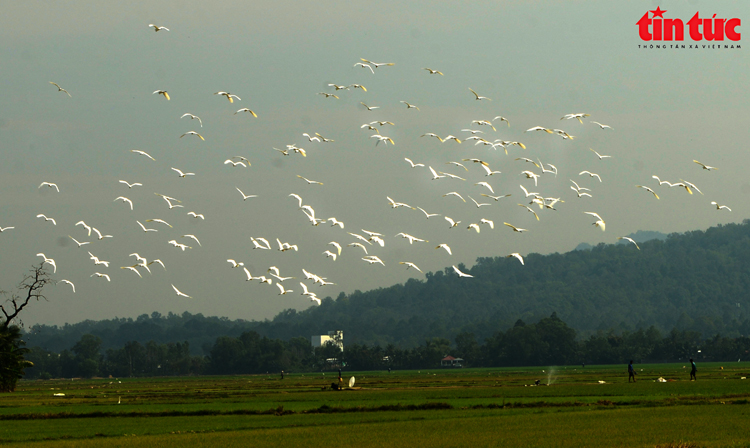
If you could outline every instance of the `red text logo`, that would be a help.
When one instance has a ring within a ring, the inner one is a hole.
[[[637,23],[640,38],[645,41],[683,41],[686,31],[693,41],[700,41],[704,39],[708,41],[722,41],[726,38],[732,41],[739,41],[741,36],[737,29],[741,24],[741,20],[737,18],[725,19],[716,17],[716,13],[710,18],[701,18],[698,11],[685,23],[680,19],[663,18],[663,14],[667,11],[661,9],[657,6],[657,10],[648,10]]]

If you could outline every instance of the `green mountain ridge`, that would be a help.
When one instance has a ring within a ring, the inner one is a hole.
[[[459,268],[475,278],[458,278],[450,267],[426,274],[424,280],[411,279],[404,283],[365,292],[357,291],[323,299],[321,306],[301,311],[285,310],[271,320],[247,321],[188,314],[162,316],[156,313],[138,318],[83,322],[62,327],[38,325],[30,328],[27,339],[29,346],[39,346],[53,351],[71,347],[83,334],[90,333],[103,338],[103,348],[118,347],[129,341],[166,343],[189,341],[192,353],[205,352],[218,336],[236,336],[251,329],[268,338],[288,340],[295,337],[325,334],[331,330],[344,330],[345,343],[391,345],[412,348],[435,336],[453,340],[458,333],[469,331],[482,340],[511,327],[518,319],[535,322],[554,313],[583,337],[601,330],[629,331],[654,326],[664,331],[674,328],[698,331],[705,337],[716,335],[737,336],[750,334],[750,317],[747,312],[750,281],[750,219],[741,224],[730,224],[659,238],[658,232],[638,232],[632,236],[639,243],[640,251],[632,244],[600,244],[585,251],[576,250],[563,254],[527,254],[523,266],[515,258],[497,257],[479,258],[471,269],[459,264]]]

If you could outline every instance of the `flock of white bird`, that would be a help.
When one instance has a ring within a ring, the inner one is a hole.
[[[504,198],[517,194],[523,203],[512,201],[533,215],[538,222],[546,210],[552,210],[566,202],[559,196],[548,196],[531,190],[542,190],[546,176],[558,176],[559,171],[557,166],[527,157],[510,157],[519,168],[508,165],[506,176],[515,176],[522,180],[515,192],[499,194],[488,180],[503,173],[491,168],[489,162],[478,158],[463,157],[458,160],[448,160],[444,163],[455,169],[463,169],[463,177],[408,158],[401,155],[393,155],[403,159],[405,169],[424,171],[424,176],[440,186],[444,183],[472,185],[487,202],[478,202],[469,192],[450,191],[441,195],[447,200],[467,202],[465,195],[477,209],[485,210],[502,203]],[[341,233],[340,241],[330,241],[326,250],[320,253],[321,263],[326,259],[336,262],[345,250],[354,254],[366,264],[386,266],[376,251],[385,246],[390,236],[374,231],[362,229],[353,231],[336,217],[320,218],[313,207],[305,202],[302,196],[294,192],[289,192],[289,207],[296,206],[305,220],[315,227],[321,224],[339,228]],[[523,142],[488,138],[489,129],[497,133],[495,123],[511,126],[510,119],[499,115],[490,120],[474,120],[466,127],[443,137],[431,132],[419,133],[422,138],[435,139],[436,144],[483,146],[509,155],[509,150],[523,151],[527,148]],[[277,286],[279,296],[295,292],[286,285],[296,277],[282,275],[279,267],[271,266],[262,275],[252,274],[244,262],[227,258],[228,268],[236,268],[245,272],[245,281]],[[570,189],[576,193],[572,200],[585,201],[593,196],[596,185],[607,180],[587,169],[578,173],[578,181],[570,178]],[[97,242],[114,236],[103,232],[81,220],[72,227],[79,232],[78,238],[67,235],[76,245],[73,250],[86,246],[92,249]],[[454,231],[463,222],[439,213],[430,213],[420,206],[413,206],[384,195],[384,207],[420,211],[415,217],[423,215],[427,219],[442,217],[448,224],[447,231]],[[397,146],[395,139],[384,134],[388,128],[397,125],[393,121],[375,120],[363,124],[360,128],[373,133],[368,137],[375,140],[374,146]],[[319,305],[322,301],[311,288],[315,284],[322,286],[336,284],[327,278],[302,269],[303,281],[299,282],[298,292]],[[151,265],[158,264],[163,271],[168,267],[159,259],[148,259],[136,253],[130,253],[134,263],[118,267],[142,278],[144,274],[153,274]],[[264,237],[250,237],[252,249],[262,251],[299,252],[299,245],[275,239],[275,246]],[[367,88],[360,84],[340,85],[329,82],[330,92],[310,93],[322,96],[321,101],[341,100],[347,90],[358,89],[367,92]],[[166,243],[184,252],[203,245],[195,234],[186,233]],[[677,182],[663,181],[654,174],[654,188],[682,188],[686,194],[703,193],[692,183],[681,179]],[[110,282],[114,274],[109,268],[110,263],[87,251],[96,270],[90,276]],[[576,126],[596,125],[603,132],[615,132],[611,126],[594,121],[583,121],[591,115],[587,113],[571,113],[562,115],[561,120],[573,120]],[[143,221],[132,219],[132,226],[137,225],[146,233],[174,227],[162,218],[151,218]],[[367,70],[370,76],[377,76],[378,70],[398,70],[393,63],[380,63],[362,59],[353,65]],[[463,223],[467,231],[499,231],[489,215],[474,222]],[[534,126],[524,132],[542,132],[571,142],[577,137],[566,130]],[[288,143],[284,149],[272,148],[282,155],[308,157],[309,150]],[[252,169],[251,160],[242,156],[233,156],[222,162],[232,168]],[[592,225],[605,232],[606,220],[596,212],[584,210],[582,213],[593,218]],[[154,192],[164,200],[169,209],[184,209],[183,200]],[[399,232],[391,238],[407,239],[410,245],[430,242],[426,239],[404,232]],[[302,133],[311,146],[335,141],[318,134]],[[62,194],[65,186],[46,180],[37,187],[53,190],[57,194]],[[309,189],[323,186],[325,182],[296,175]],[[212,94],[225,98],[230,105],[242,99],[233,93],[219,91]],[[130,211],[134,211],[134,202],[125,195],[118,195],[113,202],[121,201]],[[143,183],[119,180],[122,189],[146,188]],[[592,160],[607,164],[612,157],[592,150]],[[468,87],[467,98],[482,101],[493,101]],[[144,164],[156,160],[147,151],[132,149],[132,154],[144,157]],[[452,248],[447,243],[438,243],[434,249],[453,257]],[[246,107],[235,111],[234,115],[246,113],[254,119],[262,120],[258,113]],[[398,263],[408,269],[423,272],[413,260],[403,260]],[[49,264],[55,274],[59,266],[54,260],[39,252],[44,264]],[[152,94],[159,97],[158,101],[170,101],[169,91],[157,89]],[[197,175],[175,167],[169,167],[180,179]],[[201,117],[187,111],[178,119],[189,118],[196,121],[203,128]],[[195,137],[203,141],[207,140],[199,133],[191,129],[178,137]],[[503,221],[504,227],[518,233],[531,231]],[[402,100],[402,104],[414,113],[422,112],[418,105]],[[188,216],[205,223],[207,217],[194,211],[187,211]],[[633,185],[651,193],[654,201],[660,199],[656,191],[645,185]],[[425,67],[424,76],[444,76],[441,71]],[[56,219],[40,213],[36,217],[57,227]],[[473,278],[453,264],[451,269],[461,278]],[[518,251],[506,255],[524,265],[524,259]],[[236,188],[243,201],[258,197]],[[361,101],[362,110],[373,111],[381,108]],[[732,211],[728,206],[712,201],[712,205],[718,210]],[[74,96],[56,83],[50,83],[74,101]],[[702,169],[710,171],[718,168],[694,160]],[[171,283],[175,295],[191,298]],[[640,251],[636,242],[629,237],[621,236],[616,239],[629,241]],[[75,293],[75,283],[63,278],[60,282],[68,284]],[[171,31],[167,28],[149,24],[156,31]],[[12,230],[14,226],[0,227],[0,233]],[[588,187],[579,185],[588,182],[592,182]],[[475,173],[467,165],[477,167]],[[467,181],[470,176],[476,179]]]

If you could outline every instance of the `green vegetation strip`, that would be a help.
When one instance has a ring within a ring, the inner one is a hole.
[[[313,409],[297,411],[286,409],[282,406],[272,409],[263,410],[241,409],[225,411],[210,409],[187,411],[172,410],[162,411],[102,412],[104,411],[84,412],[33,413],[0,415],[0,420],[34,420],[57,419],[122,417],[138,418],[147,417],[186,417],[243,415],[247,416],[260,415],[272,415],[279,416],[299,414],[324,414],[370,412],[433,410],[451,410],[456,408],[452,405],[444,402],[429,402],[421,404],[403,404],[372,406],[355,406],[351,407],[323,405]],[[460,409],[495,409],[558,408],[598,406],[657,406],[723,404],[748,404],[748,399],[718,401],[709,399],[705,397],[682,397],[678,399],[618,401],[600,400],[593,403],[576,401],[560,402],[537,401],[533,402],[518,402],[479,404]]]
[[[141,411],[125,412],[103,412],[99,411],[82,413],[70,412],[23,414],[12,414],[0,416],[0,420],[24,420],[86,418],[127,417],[179,417],[202,416],[245,415],[274,415],[279,416],[297,414],[349,413],[362,412],[403,411],[446,409],[453,409],[453,406],[447,403],[426,403],[416,405],[412,404],[408,405],[387,405],[371,407],[364,406],[348,407],[333,407],[326,405],[313,409],[300,411],[286,410],[281,406],[275,409],[270,409],[262,411],[245,409],[227,411],[211,410],[181,411],[176,410],[156,412]]]

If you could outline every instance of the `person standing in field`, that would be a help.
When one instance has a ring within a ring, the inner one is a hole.
[[[696,376],[697,368],[695,363],[693,359],[691,357],[690,361],[691,365],[691,370],[690,375],[691,381],[692,381],[696,380]]]
[[[628,372],[629,378],[628,380],[630,383],[632,378],[633,382],[637,382],[636,381],[635,377],[636,373],[633,366],[633,360],[630,360],[630,362],[628,366]]]

